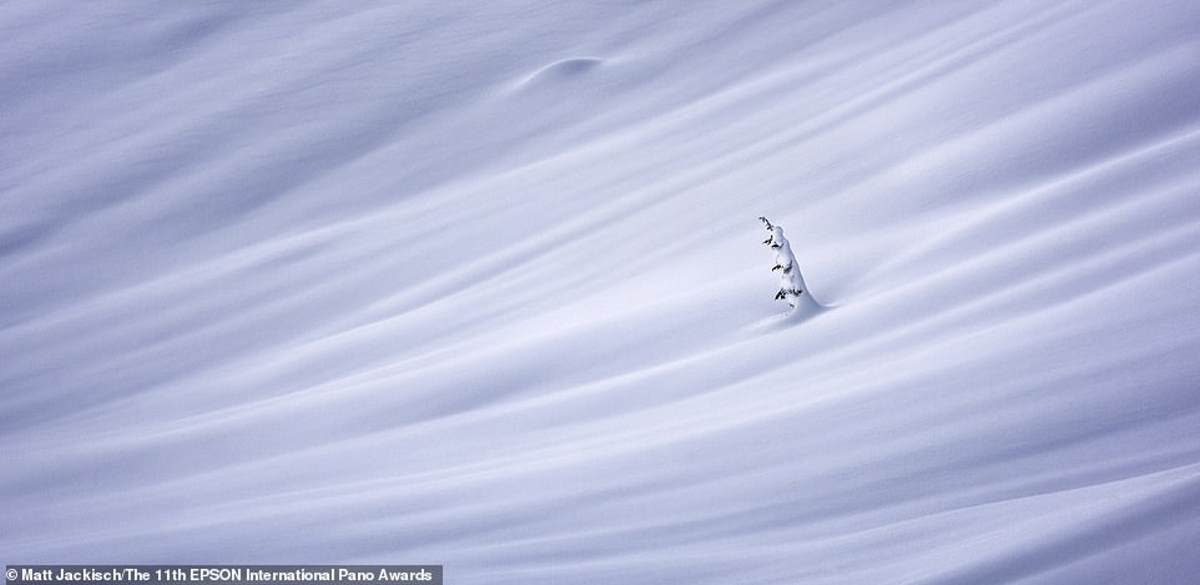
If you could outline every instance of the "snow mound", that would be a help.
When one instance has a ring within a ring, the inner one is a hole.
[[[526,83],[555,80],[564,80],[585,74],[603,63],[603,59],[581,57],[560,60],[541,68],[528,79]]]

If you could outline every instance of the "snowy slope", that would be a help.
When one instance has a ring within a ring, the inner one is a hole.
[[[443,562],[449,583],[624,583],[1191,584],[1200,570],[1200,5],[1186,0],[910,2],[766,1],[208,2],[16,0],[0,8],[0,562]],[[782,320],[759,214],[784,226],[821,309]]]

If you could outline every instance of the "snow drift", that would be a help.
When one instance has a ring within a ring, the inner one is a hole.
[[[1200,197],[1200,4],[1181,1],[827,2],[326,2],[280,3],[20,0],[0,8],[0,562],[443,562],[449,583],[1192,583],[1200,572]],[[808,284],[829,310],[784,322],[759,245],[762,214],[785,225]]]

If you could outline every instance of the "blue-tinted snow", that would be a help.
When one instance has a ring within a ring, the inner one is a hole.
[[[452,583],[624,583],[1191,584],[1200,571],[1200,5],[1190,1],[814,2],[389,2],[193,2],[17,0],[0,5],[0,562],[443,562]],[[785,226],[812,292],[830,308],[782,320],[758,215]]]

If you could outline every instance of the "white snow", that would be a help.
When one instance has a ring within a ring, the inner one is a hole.
[[[774,299],[786,302],[789,307],[789,317],[810,315],[822,308],[813,298],[802,276],[799,263],[781,226],[770,224],[766,218],[760,217],[768,231],[768,238],[763,242],[771,249],[775,251],[772,271],[777,272],[779,280],[779,289]]]
[[[1200,567],[1200,4],[1184,0],[889,2],[768,1],[198,2],[11,0],[0,6],[0,562],[444,563],[449,583],[1194,584]],[[781,323],[757,215],[785,225],[814,294],[832,308]]]

